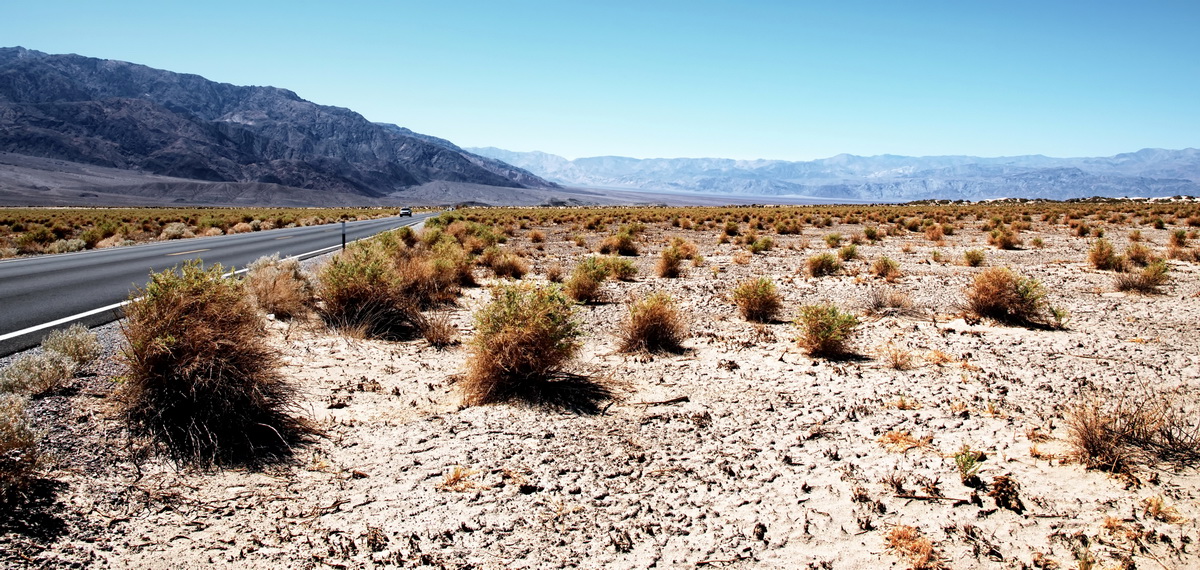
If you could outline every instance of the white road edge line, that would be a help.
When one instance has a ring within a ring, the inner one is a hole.
[[[87,317],[123,307],[132,301],[127,300],[122,302],[102,307],[66,317],[24,329],[0,335],[0,342],[19,337]],[[308,257],[313,257],[341,248],[341,244],[291,256],[284,259],[298,259]],[[222,275],[228,277],[246,272],[248,267]],[[347,243],[353,243],[379,234],[353,240]],[[400,226],[387,231],[393,231],[402,227],[412,227],[410,226]]]

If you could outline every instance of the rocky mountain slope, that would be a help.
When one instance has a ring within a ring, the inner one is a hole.
[[[314,104],[283,88],[238,86],[125,62],[70,55],[51,55],[18,47],[0,49],[0,151],[198,181],[290,187],[362,198],[379,198],[436,181],[514,188],[556,188],[555,184],[500,161],[467,152],[446,141],[390,125],[373,123],[349,109]]]
[[[515,152],[494,148],[472,148],[467,150],[525,168],[550,180],[568,185],[774,196],[792,195],[831,199],[902,201],[925,199],[962,199],[975,200],[1009,197],[1060,199],[1097,196],[1115,197],[1191,195],[1200,194],[1200,150],[1192,148],[1181,150],[1145,149],[1141,151],[1100,158],[1052,158],[1039,155],[991,158],[964,156],[911,157],[890,155],[866,157],[844,154],[825,159],[801,162],[707,158],[641,159],[611,156],[568,159],[541,152]]]

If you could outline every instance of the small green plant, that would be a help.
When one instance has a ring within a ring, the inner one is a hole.
[[[850,244],[841,248],[838,253],[839,258],[844,261],[850,261],[858,258],[857,245]]]
[[[605,259],[605,263],[611,277],[620,281],[632,281],[636,276],[638,271],[632,260],[613,257]]]
[[[829,248],[836,248],[840,246],[843,238],[840,233],[832,233],[825,235],[824,240]]]
[[[1070,319],[1070,314],[1067,309],[1059,307],[1051,306],[1049,309],[1051,320],[1050,326],[1055,329],[1060,330],[1066,329],[1066,326]]]
[[[834,274],[841,270],[841,263],[834,255],[827,253],[823,253],[810,257],[807,261],[807,266],[809,274],[813,277],[820,277]]]
[[[963,445],[961,449],[955,454],[954,459],[960,475],[960,480],[965,486],[978,488],[983,484],[978,476],[982,468],[982,462],[985,458],[985,454],[980,451],[973,450],[967,445]]]
[[[971,267],[979,267],[984,263],[986,256],[985,252],[983,250],[975,249],[965,251],[963,255],[964,264]]]
[[[768,236],[764,236],[755,240],[748,245],[748,249],[751,253],[756,254],[772,249],[774,245],[774,241]]]
[[[856,316],[840,310],[832,304],[802,306],[796,324],[800,332],[797,342],[812,356],[829,358],[843,356],[848,353],[848,342],[859,322]]]
[[[773,281],[765,277],[759,277],[740,282],[734,290],[733,297],[742,315],[746,320],[756,322],[769,322],[773,320],[781,307],[782,303],[780,296]]]
[[[473,405],[499,402],[526,395],[539,389],[575,357],[581,345],[582,330],[575,319],[573,305],[556,284],[539,287],[528,284],[499,285],[492,290],[492,301],[475,314],[476,335],[471,344],[471,351],[463,384],[467,403]]]
[[[687,335],[687,327],[675,301],[669,294],[658,292],[629,304],[627,319],[622,326],[620,350],[624,352],[646,351],[651,352],[681,352],[682,342]]]

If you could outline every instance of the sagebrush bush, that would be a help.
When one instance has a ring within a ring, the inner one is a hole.
[[[840,311],[834,304],[802,306],[795,322],[800,334],[796,341],[812,356],[823,357],[838,357],[848,353],[848,341],[859,323],[857,317],[852,314]]]
[[[86,366],[97,358],[103,351],[97,336],[80,323],[76,323],[65,329],[60,329],[53,331],[44,338],[41,345],[44,350],[58,353],[70,359],[76,367]]]
[[[121,357],[128,370],[118,399],[132,433],[150,436],[161,443],[167,455],[178,462],[200,466],[249,463],[286,456],[308,425],[290,415],[295,409],[295,391],[278,372],[279,356],[268,344],[262,322],[239,281],[223,277],[220,264],[204,270],[198,262],[188,262],[178,272],[170,270],[153,274],[147,285],[133,294],[134,299],[126,306],[122,330],[126,344]]]
[[[813,277],[820,277],[834,274],[841,270],[841,264],[837,257],[828,253],[823,253],[810,257],[807,261],[807,267],[809,274]]]
[[[669,294],[657,292],[639,300],[634,301],[629,305],[627,317],[622,326],[620,350],[624,352],[646,351],[651,352],[681,352],[682,342],[687,337],[687,327],[675,301]]]
[[[41,457],[38,434],[33,428],[26,411],[27,398],[14,394],[0,393],[0,506],[18,500],[35,475]]]
[[[305,314],[313,304],[313,285],[301,269],[298,259],[292,258],[282,260],[276,254],[259,258],[250,264],[245,279],[245,286],[260,309],[279,318],[288,319]]]
[[[17,358],[0,372],[0,392],[7,392],[31,395],[39,395],[55,391],[74,376],[77,368],[74,360],[60,353],[46,350],[39,353],[27,353]]]
[[[537,287],[527,284],[499,285],[492,290],[492,301],[475,314],[476,335],[471,342],[471,351],[462,385],[468,405],[483,404],[503,401],[537,390],[574,358],[581,346],[582,329],[575,319],[573,304],[556,285]]]
[[[738,307],[741,314],[746,320],[754,322],[769,322],[774,320],[782,305],[782,300],[773,281],[765,277],[759,277],[740,282],[733,291],[733,298]]]
[[[994,267],[985,270],[977,275],[966,294],[968,306],[972,312],[981,317],[991,318],[997,321],[1015,324],[1026,324],[1037,322],[1042,315],[1046,305],[1044,289],[1038,281],[1017,274],[1005,267]]]
[[[1160,287],[1169,281],[1168,267],[1165,261],[1157,260],[1138,271],[1116,275],[1114,279],[1114,287],[1119,291],[1125,292],[1130,291],[1147,294],[1157,293]]]

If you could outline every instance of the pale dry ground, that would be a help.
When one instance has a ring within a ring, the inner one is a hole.
[[[862,260],[848,263],[849,275],[812,279],[799,272],[809,254],[827,251],[821,236],[836,231],[847,237],[860,227],[806,228],[801,236],[776,236],[776,248],[740,264],[732,260],[743,247],[716,244],[717,234],[652,226],[641,239],[637,281],[606,283],[607,302],[577,309],[589,335],[574,372],[610,381],[623,397],[593,416],[513,405],[463,408],[453,382],[469,351],[465,345],[438,351],[419,341],[350,340],[312,326],[272,322],[271,333],[288,361],[285,372],[304,390],[304,408],[324,430],[324,437],[296,451],[296,462],[258,472],[183,473],[152,457],[131,464],[119,425],[108,411],[106,376],[77,381],[80,393],[48,403],[72,432],[52,439],[65,464],[52,474],[64,483],[65,531],[46,551],[28,547],[30,558],[52,565],[74,561],[97,567],[361,568],[376,565],[495,568],[585,567],[908,568],[909,562],[885,548],[885,536],[896,525],[911,525],[932,539],[948,568],[1032,568],[1037,555],[1071,569],[1090,553],[1102,568],[1116,568],[1124,554],[1139,568],[1200,568],[1200,480],[1194,468],[1141,467],[1136,481],[1092,471],[1066,459],[1064,415],[1074,401],[1138,390],[1200,392],[1200,265],[1172,261],[1172,282],[1153,297],[1113,293],[1111,273],[1095,271],[1085,262],[1090,239],[1069,237],[1063,226],[1021,234],[1046,239],[1046,248],[1001,252],[987,247],[974,221],[939,246],[914,233],[858,247]],[[862,358],[836,362],[811,359],[794,345],[795,327],[784,321],[757,327],[740,319],[728,296],[740,278],[769,275],[781,286],[787,322],[803,304],[826,300],[861,314],[869,290],[887,286],[909,293],[917,309],[908,315],[865,316],[853,346]],[[986,248],[989,265],[1009,265],[1046,285],[1051,303],[1071,311],[1065,332],[965,323],[958,315],[963,289],[978,270],[960,265],[963,250]],[[619,355],[615,335],[628,298],[660,289],[676,296],[692,323],[684,355]],[[1025,513],[999,508],[986,493],[971,503],[972,490],[960,483],[952,455],[964,445],[985,451],[983,481],[1007,474],[1017,482]],[[520,233],[504,247],[527,251],[537,274],[554,261],[568,269],[586,251],[568,241],[578,230],[551,226],[542,252]],[[707,261],[678,280],[655,277],[657,254],[671,234],[695,240]],[[489,298],[483,289],[470,289],[450,314],[463,339],[471,338],[471,312]],[[892,285],[866,274],[868,263],[884,253],[900,262],[904,277]],[[930,495],[921,484],[936,481],[947,500],[900,499],[884,477],[902,478],[909,494]],[[915,357],[914,369],[892,370],[877,355],[889,342]],[[1145,515],[1143,500],[1158,496],[1180,513],[1175,523]],[[907,432],[928,444],[901,451],[879,441],[889,432]],[[1160,254],[1168,233],[1142,229]],[[1028,436],[1036,426],[1052,437],[1036,445]],[[1109,229],[1109,237],[1123,250],[1125,232]],[[1132,545],[1127,530],[1152,530]],[[898,409],[901,396],[916,409]],[[948,261],[929,261],[935,249]]]

